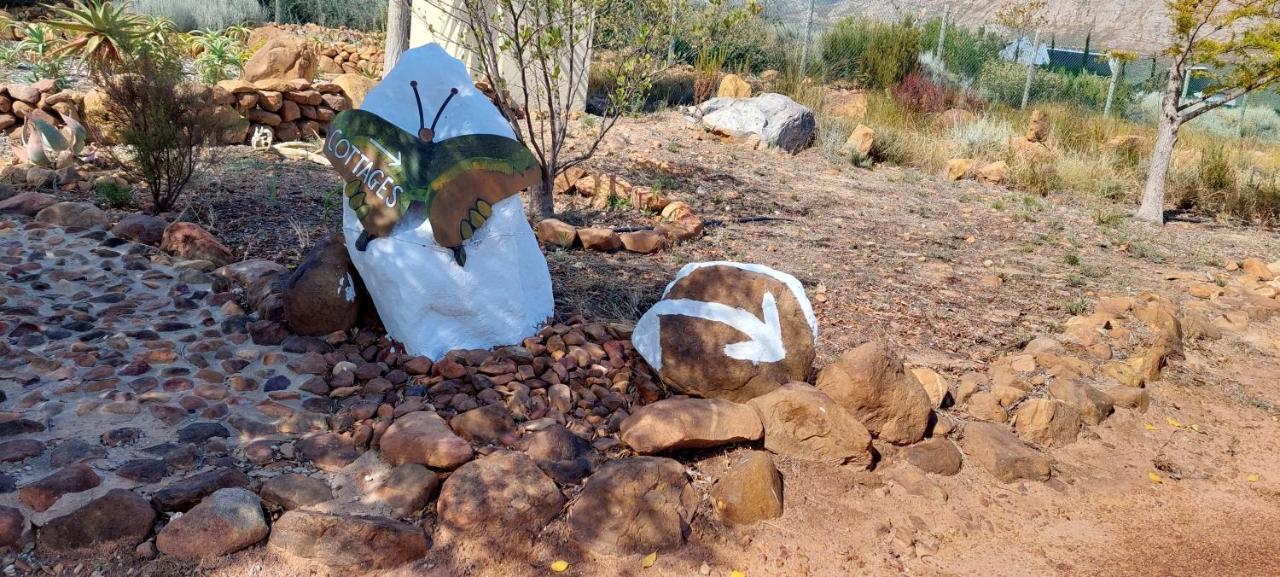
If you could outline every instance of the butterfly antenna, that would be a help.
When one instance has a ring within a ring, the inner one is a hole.
[[[445,100],[436,114],[433,120],[431,127],[432,132],[435,133],[435,128],[445,108],[453,97],[458,94],[458,90],[456,87],[451,89],[449,96]]]
[[[415,95],[420,122],[420,130],[425,127],[425,119],[420,96],[418,90],[418,84],[416,80],[409,82]]]

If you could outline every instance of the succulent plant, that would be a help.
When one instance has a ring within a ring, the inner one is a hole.
[[[23,132],[23,143],[18,151],[18,155],[34,165],[52,169],[60,169],[73,166],[86,143],[87,134],[83,125],[72,116],[64,116],[65,127],[60,130],[56,128],[54,119],[42,111],[33,111],[27,115]]]

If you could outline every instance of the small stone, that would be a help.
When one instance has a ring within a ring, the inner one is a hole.
[[[270,507],[287,511],[307,507],[312,505],[329,501],[333,499],[333,491],[325,480],[294,473],[289,473],[271,478],[264,482],[260,494],[264,502]]]
[[[651,454],[669,450],[703,448],[760,440],[764,432],[759,417],[751,407],[725,400],[685,398],[681,399],[667,399],[642,407],[620,424],[621,440],[639,454]]]
[[[268,543],[268,549],[289,556],[313,561],[331,570],[364,572],[396,567],[426,556],[429,546],[423,530],[417,526],[380,517],[326,514],[301,510],[285,512],[274,524]]]
[[[963,459],[959,450],[950,440],[943,438],[932,438],[902,449],[901,453],[904,460],[909,463],[926,472],[947,476],[954,475],[960,471]]]
[[[168,466],[163,459],[134,459],[122,463],[115,473],[122,478],[141,483],[155,483],[161,480],[167,473]]]
[[[561,485],[576,485],[593,470],[597,457],[590,442],[574,434],[562,425],[554,424],[543,429],[526,434],[519,444],[519,448],[531,457],[543,472]]]
[[[748,524],[781,516],[783,511],[783,478],[774,465],[772,457],[766,451],[750,451],[733,465],[716,483],[710,491],[716,510],[730,522],[738,524]]]
[[[1027,400],[1019,406],[1014,414],[1013,423],[1014,429],[1019,436],[1028,441],[1035,442],[1047,447],[1065,445],[1075,441],[1079,433],[1081,425],[1080,410],[1059,400],[1035,398]]]
[[[110,551],[122,546],[131,547],[146,539],[156,518],[156,513],[146,499],[134,492],[122,489],[113,489],[101,497],[90,501],[69,514],[48,521],[40,530],[38,536],[38,547],[42,552],[57,553],[80,549],[99,548],[104,551]]]
[[[519,440],[519,431],[510,412],[504,406],[495,404],[474,409],[460,414],[452,418],[449,423],[454,432],[463,438],[473,443],[480,444],[500,444],[508,447]]]
[[[789,383],[765,395],[752,399],[749,403],[759,415],[764,427],[764,447],[772,452],[808,460],[865,467],[871,464],[871,437],[866,428],[853,416],[822,391],[803,383]]]
[[[152,497],[152,502],[161,512],[185,511],[195,506],[207,496],[220,489],[227,488],[247,488],[250,484],[249,477],[237,469],[225,467],[194,475],[175,482],[155,493]]]
[[[991,423],[973,422],[966,426],[961,444],[967,456],[981,465],[1000,481],[1007,483],[1022,479],[1043,481],[1048,480],[1051,474],[1051,460],[1034,449],[1026,445],[1004,426]]]
[[[62,468],[38,480],[21,487],[18,492],[20,501],[38,512],[42,512],[49,509],[63,494],[83,492],[98,486],[101,482],[100,478],[87,464],[73,464]]]
[[[10,463],[11,462],[20,462],[30,458],[39,456],[45,452],[45,443],[34,439],[16,439],[0,443],[0,462]]]
[[[177,439],[179,443],[203,443],[213,438],[229,438],[231,435],[230,431],[220,423],[208,422],[196,422],[177,430]]]
[[[336,471],[346,466],[359,457],[362,451],[356,449],[351,438],[333,433],[320,433],[300,440],[295,443],[295,447],[303,457],[310,461],[318,468],[325,471]]]
[[[448,470],[456,468],[472,459],[474,455],[471,445],[453,432],[440,416],[433,412],[417,411],[398,417],[385,432],[380,441],[380,448],[383,459],[394,465],[409,463],[423,464],[429,467]]]
[[[672,459],[656,457],[633,457],[610,462],[590,477],[569,510],[567,518],[570,538],[597,553],[607,555],[623,555],[644,554],[671,549],[683,544],[691,530],[689,525],[700,501],[697,492],[689,483],[682,464]]]
[[[553,481],[545,475],[526,454],[509,451],[499,451],[463,465],[451,474],[443,485],[437,506],[441,526],[451,531],[468,533],[479,532],[488,535],[502,534],[513,535],[521,533],[530,534],[537,531],[560,514],[565,500]]]
[[[388,506],[393,516],[400,517],[407,517],[425,508],[439,487],[439,477],[433,472],[420,464],[404,464],[394,468],[372,494],[373,499]]]

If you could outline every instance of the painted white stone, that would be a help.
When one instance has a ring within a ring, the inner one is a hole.
[[[641,317],[633,331],[632,340],[637,351],[656,370],[662,370],[662,355],[660,317],[676,315],[696,317],[725,323],[747,335],[747,340],[726,345],[723,352],[729,358],[748,361],[754,364],[776,362],[786,358],[775,295],[767,292],[762,303],[763,319],[751,312],[719,303],[682,299],[660,300]],[[795,296],[816,340],[818,333],[816,316],[800,282],[795,277],[763,265],[722,261],[685,264],[663,291],[664,299],[677,282],[700,268],[714,266],[727,266],[770,276],[785,285]]]
[[[465,246],[467,257],[465,268],[456,265],[451,251],[435,243],[429,219],[405,216],[388,237],[371,240],[364,252],[354,248],[362,228],[356,213],[344,201],[343,222],[348,251],[391,337],[405,345],[408,353],[438,359],[447,351],[462,348],[486,348],[517,343],[534,332],[553,312],[551,282],[546,262],[525,216],[519,194],[493,205],[493,215]],[[420,119],[410,82],[417,81],[428,124],[453,87],[459,91],[445,109],[436,127],[435,141],[471,134],[491,134],[514,137],[511,128],[487,98],[475,89],[463,64],[434,43],[407,51],[379,85],[370,91],[361,107],[416,135]]]

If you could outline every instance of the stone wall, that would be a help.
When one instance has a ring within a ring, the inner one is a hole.
[[[323,81],[314,83],[303,80],[267,80],[251,83],[241,80],[226,80],[211,88],[211,99],[222,115],[233,113],[244,120],[223,135],[222,144],[242,144],[249,141],[259,125],[271,129],[275,142],[292,141],[323,136],[328,123],[340,112],[351,108],[351,101],[337,83]]]
[[[24,120],[31,111],[37,109],[47,112],[55,119],[59,119],[66,114],[72,114],[78,118],[82,117],[79,113],[83,100],[83,93],[67,90],[57,91],[52,80],[44,80],[28,85],[0,85],[0,131],[8,134],[12,142],[20,142]]]

